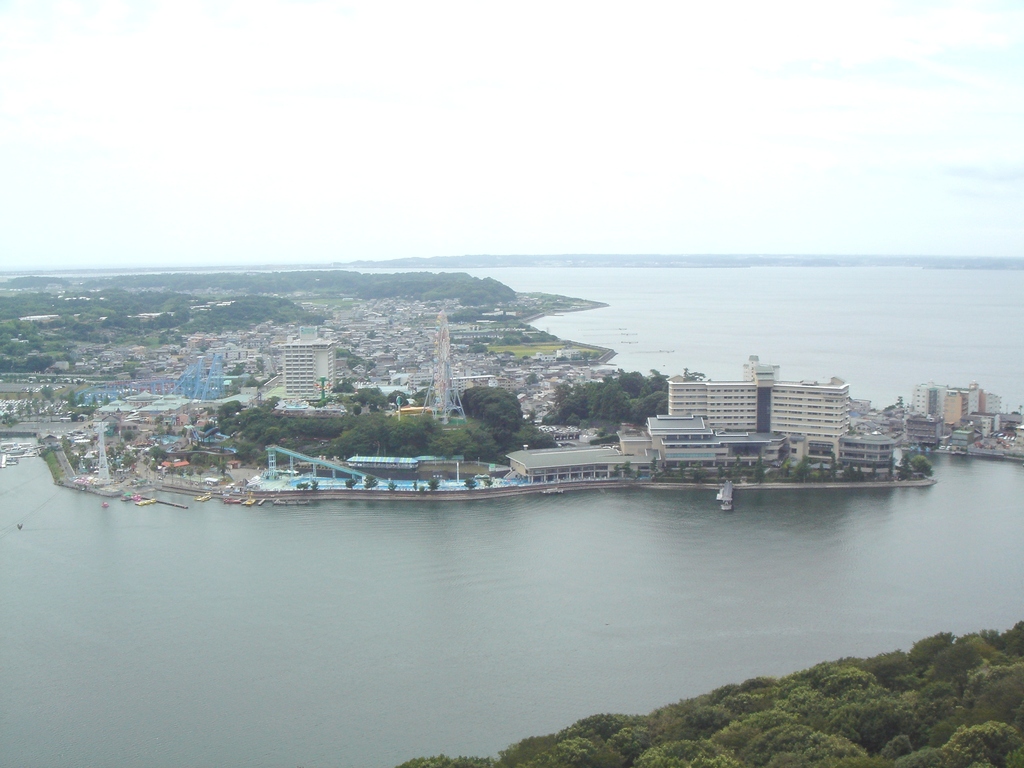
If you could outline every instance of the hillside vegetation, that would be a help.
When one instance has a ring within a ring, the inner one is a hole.
[[[908,652],[896,651],[865,659],[851,658],[825,663],[781,678],[759,677],[658,709],[648,715],[601,714],[586,718],[555,734],[527,738],[503,750],[497,759],[436,756],[408,761],[401,768],[736,768],[1024,768],[1024,620],[1005,632],[985,631],[960,637],[945,632],[916,642]]]
[[[239,294],[285,294],[296,293],[313,296],[321,295],[371,299],[400,297],[425,301],[452,299],[469,306],[514,302],[517,296],[511,288],[492,278],[477,278],[464,273],[441,273],[419,272],[384,274],[370,274],[341,270],[237,273],[167,273],[123,275],[112,278],[95,278],[83,282],[85,288],[104,288],[114,286],[127,289],[162,290],[176,292],[205,293],[217,291]],[[17,279],[11,285],[18,287]]]
[[[381,411],[322,419],[291,418],[274,409],[275,399],[262,406],[242,410],[237,403],[229,403],[221,407],[218,414],[218,424],[221,431],[230,435],[240,458],[254,462],[262,460],[265,446],[275,444],[308,454],[346,458],[353,455],[382,455],[412,457],[423,455],[461,456],[491,462],[504,462],[506,454],[527,443],[534,447],[553,447],[552,438],[524,420],[520,404],[515,395],[497,388],[482,387],[467,389],[462,398],[468,421],[464,424],[443,425],[429,415],[404,417],[400,420]]]

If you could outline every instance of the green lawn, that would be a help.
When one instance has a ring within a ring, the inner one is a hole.
[[[561,341],[555,342],[541,342],[534,344],[507,345],[503,344],[491,344],[487,345],[488,351],[497,353],[512,352],[516,357],[531,356],[537,353],[552,354],[561,349],[566,347],[565,342]],[[583,345],[575,344],[572,348],[584,351],[600,352],[600,350]]]

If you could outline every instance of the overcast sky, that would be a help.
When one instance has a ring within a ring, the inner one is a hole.
[[[859,2],[468,3],[392,2],[57,2],[0,0],[0,269],[90,266],[315,262],[484,253],[724,253],[1024,255],[1024,4]]]

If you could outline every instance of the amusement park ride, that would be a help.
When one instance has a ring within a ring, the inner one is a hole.
[[[177,395],[191,400],[204,401],[216,400],[223,396],[225,388],[224,361],[222,354],[214,354],[208,359],[201,355],[176,379],[166,377],[137,380],[124,380],[111,382],[84,390],[79,396],[82,403],[94,404],[102,401],[106,398],[115,399],[134,394],[146,392],[157,395]]]
[[[424,409],[432,412],[435,418],[447,424],[451,418],[465,419],[465,414],[459,393],[454,384],[451,363],[451,350],[450,337],[446,313],[442,310],[438,315],[436,336],[433,379],[427,391],[424,402]]]

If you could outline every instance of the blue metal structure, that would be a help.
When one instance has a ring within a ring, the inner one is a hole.
[[[275,445],[266,446],[268,458],[268,469],[266,475],[268,479],[277,479],[279,471],[277,467],[277,455],[279,454],[289,457],[289,470],[294,475],[294,466],[296,461],[318,467],[322,467],[331,470],[331,477],[335,479],[340,475],[347,478],[363,480],[368,476],[378,477],[376,475],[372,475],[322,459],[310,456]]]
[[[220,399],[224,393],[224,362],[222,354],[213,354],[208,364],[202,355],[177,379],[163,377],[144,380],[120,380],[92,387],[79,393],[80,401],[86,404],[100,403],[107,398],[111,400],[134,394],[145,392],[157,395],[178,395],[193,400],[205,401]]]
[[[223,396],[224,385],[223,362],[223,356],[215,353],[210,360],[207,368],[205,357],[201,356],[193,364],[189,366],[179,379],[174,389],[174,393],[192,400],[208,401],[218,399]]]

